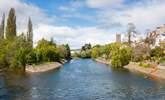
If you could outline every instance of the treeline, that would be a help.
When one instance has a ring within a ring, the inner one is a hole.
[[[108,60],[108,61],[110,60],[113,67],[118,68],[122,68],[123,66],[128,64],[131,59],[132,50],[130,46],[128,44],[114,43],[110,43],[112,44],[102,45],[104,46],[97,45],[93,47],[91,56],[92,56],[93,59],[95,59],[99,58],[103,60]]]
[[[125,43],[113,43],[101,46],[98,45],[93,47],[91,55],[93,59],[97,59],[98,58],[106,60],[111,60],[111,62],[112,66],[117,68],[121,68],[125,65],[129,64],[129,62],[139,62],[148,61],[152,62],[160,63],[165,61],[165,55],[164,48],[158,46],[154,48],[150,48],[147,44],[137,44],[134,46],[129,46],[131,45],[127,42]]]
[[[91,58],[91,51],[92,47],[90,43],[88,44],[86,44],[83,46],[82,47],[80,51],[81,52],[75,52],[73,56],[73,57],[86,58]]]
[[[140,39],[137,43],[137,41],[132,39],[132,37],[136,37],[139,34],[137,30],[136,29],[135,25],[133,23],[129,23],[128,26],[126,37],[126,41],[124,42],[112,43],[105,45],[102,46],[98,45],[94,46],[91,51],[91,57],[94,59],[101,59],[109,61],[111,61],[112,66],[117,68],[121,68],[125,65],[129,64],[129,62],[136,62],[140,63],[140,66],[149,67],[151,62],[159,64],[160,63],[165,62],[165,48],[163,45],[155,46],[153,49],[153,45],[155,45],[156,41],[156,36],[155,38],[150,35],[152,33],[148,33],[148,35],[142,39]]]
[[[152,34],[151,36],[149,32],[148,35],[142,39],[141,39],[138,41],[131,39],[139,34],[136,29],[135,25],[133,23],[129,23],[128,26],[128,31],[126,35],[126,41],[122,42],[117,42],[104,45],[96,45],[92,47],[91,44],[86,44],[84,45],[79,53],[75,53],[75,56],[83,58],[90,58],[103,60],[108,61],[110,61],[111,65],[116,68],[121,68],[126,65],[130,63],[128,62],[138,62],[140,66],[149,67],[150,65],[150,63],[155,63],[159,64],[160,63],[165,62],[165,48],[163,45],[155,46],[154,46],[156,42],[156,37],[152,37]]]
[[[48,62],[60,61],[66,59],[66,60],[70,59],[70,48],[68,44],[64,45],[57,45],[53,42],[53,38],[49,41],[48,41],[44,39],[40,40],[35,48],[33,48],[33,31],[31,18],[29,18],[27,28],[28,26],[27,32],[22,34],[18,36],[17,34],[16,27],[16,18],[15,9],[13,8],[11,8],[8,15],[6,28],[5,25],[5,14],[3,14],[2,21],[0,27],[0,68],[12,68],[21,69],[25,70],[26,65],[28,64],[32,65],[33,64],[37,64],[41,63]]]

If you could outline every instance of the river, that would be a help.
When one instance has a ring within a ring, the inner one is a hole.
[[[76,60],[72,60],[64,65],[63,67],[57,70],[54,70],[43,73],[29,74],[22,75],[4,74],[0,74],[0,100],[165,100],[165,84],[160,82],[155,81],[144,77],[143,75],[137,74],[132,73],[125,70],[117,70],[113,69],[107,65],[100,63],[94,61],[90,59],[78,59]]]

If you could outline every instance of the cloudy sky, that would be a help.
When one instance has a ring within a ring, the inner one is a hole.
[[[131,22],[135,24],[139,32],[144,33],[146,29],[152,30],[156,27],[165,24],[165,0],[0,0],[0,16],[2,16],[3,11],[7,16],[10,8],[13,7],[16,9],[17,21],[17,29],[18,33],[26,32],[27,27],[27,23],[28,17],[32,17],[31,18],[33,22],[34,38],[35,43],[42,38],[49,39],[53,37],[56,43],[60,44],[64,43],[68,43],[73,48],[80,48],[84,43],[99,44],[104,44],[115,41],[115,34],[117,33],[126,34],[127,24]]]

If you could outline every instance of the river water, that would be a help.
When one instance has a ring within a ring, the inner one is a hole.
[[[90,59],[79,59],[75,60],[72,60],[64,65],[63,67],[57,70],[53,70],[48,72],[28,75],[0,74],[0,100],[165,100],[165,83],[159,82],[146,78],[142,75],[138,74],[134,74],[125,70],[117,70],[113,69],[107,65],[96,62]]]

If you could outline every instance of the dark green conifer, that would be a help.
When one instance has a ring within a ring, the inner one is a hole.
[[[4,39],[4,34],[5,22],[5,14],[3,14],[1,23],[0,28],[0,40]]]
[[[33,46],[33,31],[31,18],[29,18],[28,23],[28,27],[27,36],[27,40],[30,44],[32,48]]]

